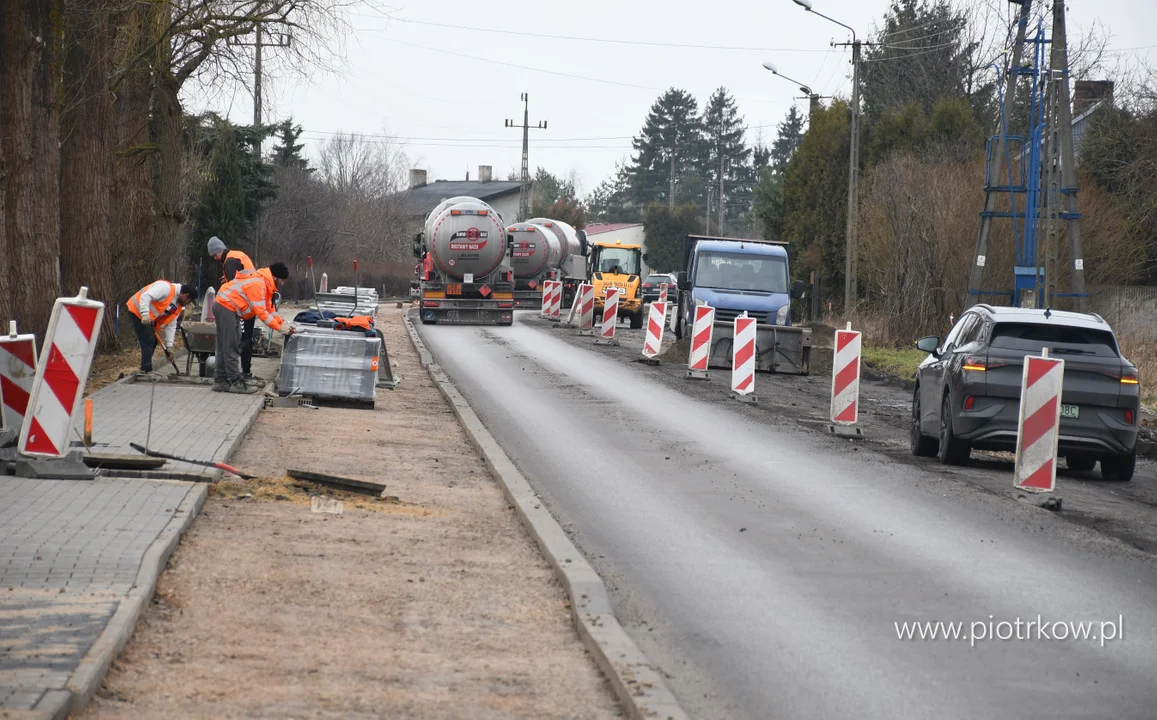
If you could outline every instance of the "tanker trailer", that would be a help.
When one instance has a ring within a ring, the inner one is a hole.
[[[534,218],[527,222],[545,227],[553,231],[562,244],[562,256],[556,271],[552,272],[550,279],[561,280],[563,284],[563,306],[568,307],[572,304],[579,285],[587,281],[586,266],[587,247],[585,234],[564,222],[545,218]]]
[[[436,217],[427,219],[425,232],[415,237],[414,252],[417,257],[429,256],[429,269],[421,284],[420,319],[424,323],[511,325],[513,318],[514,290],[513,272],[506,262],[508,258],[509,240],[499,217],[488,205],[474,199],[442,208]]]
[[[552,279],[557,275],[563,252],[563,247],[558,235],[550,229],[541,225],[527,222],[508,226],[507,231],[512,238],[511,249],[511,266],[514,273],[515,285],[514,295],[516,308],[540,308],[542,300],[542,280]]]

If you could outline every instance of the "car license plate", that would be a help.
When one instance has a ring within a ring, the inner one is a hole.
[[[1060,416],[1063,418],[1078,419],[1079,415],[1079,406],[1062,404],[1060,411]]]

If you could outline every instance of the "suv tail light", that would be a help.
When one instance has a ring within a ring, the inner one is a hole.
[[[1120,382],[1124,384],[1130,384],[1135,385],[1139,384],[1139,378],[1137,368],[1127,368],[1122,370]]]
[[[964,402],[963,409],[966,411],[970,411],[974,408],[975,398],[974,396],[967,396]]]
[[[978,356],[968,356],[965,360],[961,370],[970,371],[977,371],[982,372],[986,371],[988,367],[986,358]]]

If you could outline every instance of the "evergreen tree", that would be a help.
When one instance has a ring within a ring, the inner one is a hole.
[[[804,119],[797,107],[793,104],[784,120],[777,127],[777,136],[770,150],[769,165],[776,174],[782,176],[792,155],[802,140],[804,133]]]
[[[653,104],[640,133],[633,141],[634,153],[629,171],[630,199],[638,207],[646,207],[652,202],[662,202],[673,208],[677,201],[696,200],[700,198],[690,197],[680,188],[680,181],[699,168],[704,156],[703,147],[702,125],[695,99],[687,91],[671,88]],[[672,183],[676,189],[672,196]]]
[[[638,205],[634,204],[631,198],[631,175],[629,167],[620,163],[616,167],[615,175],[604,181],[588,194],[585,202],[590,220],[596,222],[642,222],[642,214]]]
[[[755,176],[751,161],[753,153],[744,141],[745,129],[733,97],[725,88],[720,87],[710,98],[703,114],[702,123],[704,139],[703,177],[713,191],[708,209],[714,222],[718,222],[720,204],[724,205],[723,226],[717,229],[718,234],[726,234],[726,228],[751,209],[752,193]],[[721,178],[723,186],[722,197],[719,190]]]
[[[910,102],[916,102],[925,114],[929,114],[940,99],[951,96],[966,97],[971,92],[977,94],[977,103],[984,104],[990,96],[991,85],[975,88],[972,57],[978,50],[978,45],[966,39],[967,19],[964,11],[955,9],[947,0],[893,0],[873,46],[865,50],[861,72],[864,115],[869,123],[890,108],[902,106]]]
[[[191,213],[190,258],[195,261],[204,255],[207,239],[215,235],[221,238],[231,247],[252,249],[252,231],[261,211],[277,195],[277,188],[272,179],[273,167],[255,153],[257,142],[270,134],[271,127],[236,126],[212,113],[196,120],[194,131],[198,137],[195,147],[205,160],[204,180]]]
[[[684,242],[687,235],[701,233],[702,225],[699,210],[693,203],[685,203],[671,209],[660,203],[652,203],[647,209],[643,222],[647,240],[648,255],[646,260],[648,265],[657,271],[668,272],[683,270],[683,262]]]
[[[297,142],[303,131],[301,125],[294,125],[291,118],[274,125],[274,130],[279,144],[274,144],[272,160],[273,164],[281,167],[301,169],[312,173],[312,169],[308,167],[308,160],[300,153],[305,144]]]

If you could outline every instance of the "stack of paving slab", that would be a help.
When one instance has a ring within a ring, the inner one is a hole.
[[[379,298],[377,290],[371,287],[361,287],[339,286],[331,292],[325,293],[317,293],[317,307],[319,311],[330,311],[339,316],[367,315],[372,316],[376,315]]]

